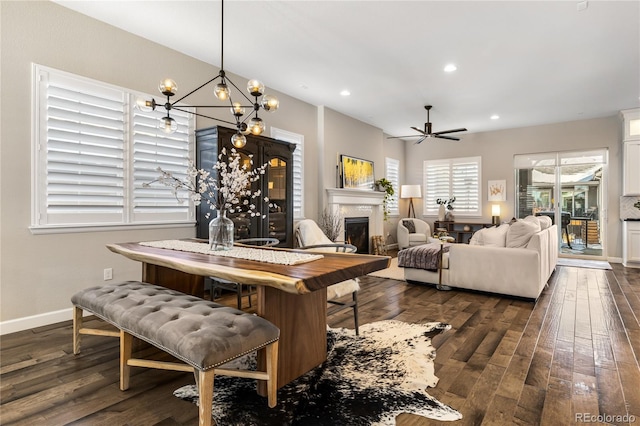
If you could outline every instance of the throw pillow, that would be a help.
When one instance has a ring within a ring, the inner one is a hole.
[[[506,238],[506,247],[511,248],[521,248],[526,247],[533,234],[541,230],[539,223],[520,219],[519,219],[509,227]]]
[[[479,230],[474,233],[469,241],[469,245],[484,245],[483,236],[483,234],[485,230],[485,228]]]
[[[553,225],[551,224],[553,223],[551,218],[549,216],[545,216],[543,215],[537,217],[541,227],[541,230],[543,230],[548,228]]]
[[[507,233],[510,227],[510,224],[502,224],[501,226],[495,227],[485,229],[483,233],[483,240],[485,246],[496,247],[506,247],[506,239]]]
[[[416,233],[416,231],[415,224],[410,220],[403,220],[403,226],[404,226],[408,229],[409,233]]]

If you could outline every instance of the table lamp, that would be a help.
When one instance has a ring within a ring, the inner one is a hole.
[[[415,210],[413,204],[413,198],[421,198],[421,185],[401,185],[401,198],[405,199],[408,198],[410,199],[409,204],[408,218],[415,217]],[[411,215],[413,212],[413,216]]]
[[[494,204],[491,209],[492,213],[492,224],[495,225],[500,225],[500,205],[496,204]]]

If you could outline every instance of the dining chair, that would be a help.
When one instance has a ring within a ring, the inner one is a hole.
[[[295,234],[299,249],[329,252],[353,253],[357,250],[356,246],[346,243],[335,243],[330,240],[312,219],[306,219],[299,222],[296,227]],[[357,295],[360,288],[358,278],[337,283],[327,287],[327,302],[333,305],[341,307],[338,310],[349,308],[353,309],[354,317],[355,334],[359,336],[358,299]],[[352,294],[351,301],[340,301],[338,299],[349,294]]]
[[[242,309],[242,297],[247,295],[248,299],[249,307],[252,307],[251,295],[257,294],[256,286],[247,285],[215,277],[208,277],[211,282],[210,293],[211,300],[214,300],[218,292],[222,293],[222,290],[232,291],[236,293],[237,303],[238,309]],[[281,242],[275,238],[247,238],[245,239],[240,239],[235,241],[235,245],[246,246],[256,246],[269,247],[277,245]],[[246,293],[242,292],[246,289]]]

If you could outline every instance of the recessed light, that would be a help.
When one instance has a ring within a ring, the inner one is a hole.
[[[444,71],[449,73],[452,72],[456,71],[457,69],[456,65],[452,64],[449,64],[444,67]]]
[[[346,90],[342,90],[340,93],[341,96],[350,96],[350,91]]]
[[[499,119],[500,117],[501,116],[495,114],[491,116],[490,119],[495,120]]]

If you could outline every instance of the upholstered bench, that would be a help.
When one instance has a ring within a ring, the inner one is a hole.
[[[73,339],[74,354],[80,353],[80,334],[120,336],[120,390],[129,389],[130,366],[155,368],[194,372],[198,386],[200,400],[199,409],[200,425],[211,425],[214,374],[253,378],[267,381],[268,406],[276,406],[277,361],[279,330],[275,325],[260,317],[232,308],[162,287],[144,283],[132,281],[85,289],[72,296],[71,300],[74,306]],[[215,368],[245,354],[265,348],[267,361],[266,371],[255,371]],[[133,337],[139,338],[168,353],[185,363],[155,361],[132,358],[132,347]],[[118,328],[119,332],[82,327],[83,311],[87,311]]]

